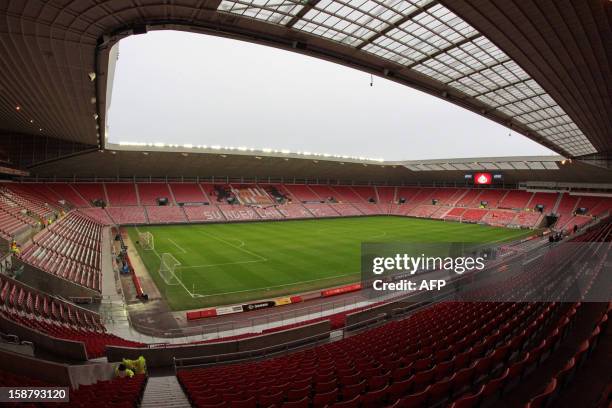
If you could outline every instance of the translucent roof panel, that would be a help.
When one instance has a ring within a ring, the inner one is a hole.
[[[541,86],[499,48],[461,18],[434,0],[321,0],[317,2],[305,0],[221,0],[219,11],[238,15],[280,25],[355,48],[396,64],[401,69],[411,69],[482,103],[487,111],[496,111],[497,116],[521,125],[531,133],[549,141],[573,155],[596,153],[595,149],[582,132]]]
[[[222,0],[218,8],[218,10],[266,21],[272,23],[284,25],[288,23],[303,7],[303,2],[298,1],[276,0],[250,0],[230,1]]]

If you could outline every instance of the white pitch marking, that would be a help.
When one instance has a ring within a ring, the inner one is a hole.
[[[178,268],[184,269],[193,268],[206,268],[218,266],[231,265],[240,264],[253,263],[266,262],[263,260],[258,259],[258,260],[239,261],[233,262],[221,263],[215,264],[193,265],[195,266],[179,266]]]
[[[188,252],[184,249],[174,241],[172,239],[168,238],[166,238],[166,239],[179,249],[181,251],[186,254]]]
[[[205,234],[216,240],[246,253],[250,255],[254,256],[258,258],[262,261],[268,261],[268,259],[262,256],[244,248],[240,246],[235,245],[210,233],[206,232],[207,231],[198,230],[198,232]]]
[[[211,294],[207,295],[199,295],[199,297],[207,297],[224,295],[231,294],[239,293],[248,292],[266,289],[283,287],[287,286],[298,285],[303,283],[307,283],[319,281],[347,276],[351,275],[355,275],[357,272],[351,273],[332,276],[328,277],[309,280],[290,283],[286,284],[256,288],[254,288],[243,290]]]

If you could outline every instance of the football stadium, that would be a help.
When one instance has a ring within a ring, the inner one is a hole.
[[[163,407],[241,408],[612,407],[612,336],[607,328],[612,309],[612,2],[605,0],[367,0],[260,0],[1,0],[0,13],[0,405],[22,407]],[[175,55],[205,56],[203,65],[170,61],[151,63],[129,49],[140,48],[161,59],[172,60],[159,43],[133,43],[158,39],[171,33]],[[362,99],[347,91],[342,78],[367,78]],[[201,40],[222,42],[202,53],[191,45]],[[112,136],[131,120],[125,141]],[[163,76],[186,81],[181,85],[162,85]],[[272,76],[258,77],[261,66]]]

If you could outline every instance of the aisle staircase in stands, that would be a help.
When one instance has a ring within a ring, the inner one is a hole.
[[[149,377],[140,406],[142,408],[156,408],[160,407],[171,408],[188,408],[191,406],[183,390],[179,384],[175,375],[170,376],[156,377]]]

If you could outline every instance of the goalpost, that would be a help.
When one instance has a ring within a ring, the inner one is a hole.
[[[148,232],[141,232],[143,233],[139,233],[139,242],[141,246],[142,246],[144,250],[153,250],[155,249],[154,244],[154,237],[152,233]]]
[[[159,274],[167,285],[176,285],[180,282],[176,274],[176,270],[181,264],[172,254],[168,253],[161,253],[160,263]]]

